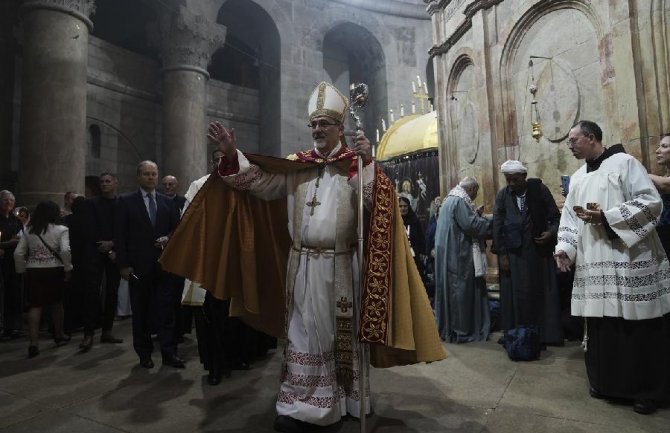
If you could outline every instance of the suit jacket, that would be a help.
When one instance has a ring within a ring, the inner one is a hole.
[[[177,194],[173,198],[173,200],[176,204],[180,213],[180,214],[184,207],[186,199],[185,196],[181,196]]]
[[[118,268],[132,267],[138,276],[150,275],[159,270],[160,266],[158,262],[162,249],[153,245],[160,236],[170,236],[177,226],[179,219],[179,213],[175,201],[162,194],[156,192],[156,199],[157,211],[155,228],[152,225],[140,190],[121,195],[118,200],[115,211],[114,234]]]

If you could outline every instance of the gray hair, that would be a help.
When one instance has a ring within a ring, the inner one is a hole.
[[[478,180],[477,182],[476,178],[468,176],[464,178],[459,182],[459,186],[465,189],[475,188],[475,187],[479,188]]]
[[[155,167],[158,171],[158,165],[154,162],[150,160],[146,160],[141,162],[137,165],[136,172],[137,176],[141,175],[142,169],[145,165],[151,165]]]
[[[7,190],[1,190],[0,193],[0,199],[3,199],[7,197],[10,197],[15,200],[15,196],[14,195],[11,191]]]

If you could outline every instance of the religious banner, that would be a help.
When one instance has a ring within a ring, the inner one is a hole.
[[[436,207],[441,203],[439,184],[439,166],[437,149],[400,156],[379,162],[384,172],[392,181],[399,196],[407,197],[412,208],[425,228],[436,211]]]

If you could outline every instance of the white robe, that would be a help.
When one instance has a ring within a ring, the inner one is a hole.
[[[325,166],[317,189],[318,169],[314,168],[290,174],[269,174],[252,164],[238,150],[239,173],[222,178],[235,188],[245,190],[266,201],[286,197],[289,222],[289,232],[293,241],[287,274],[288,338],[280,388],[276,405],[277,413],[318,425],[331,425],[348,413],[359,416],[360,399],[359,395],[357,345],[355,332],[350,336],[353,343],[353,381],[346,390],[336,377],[336,357],[344,355],[336,351],[336,327],[350,322],[338,320],[343,317],[353,319],[349,303],[358,293],[358,262],[356,249],[357,193],[357,175],[348,180],[347,175],[334,165]],[[362,169],[364,180],[364,198],[368,207],[372,201],[370,192],[374,177],[374,162]],[[369,383],[366,383],[366,407],[369,414]],[[315,198],[319,205],[307,206]],[[339,145],[332,153],[339,151]]]
[[[655,229],[662,207],[662,201],[642,164],[633,157],[624,153],[617,153],[604,160],[598,170],[587,173],[585,164],[571,176],[570,189],[561,215],[556,251],[564,251],[575,264],[575,274],[571,307],[573,315],[588,317],[621,317],[627,320],[639,320],[659,317],[670,312],[670,265]],[[620,238],[609,240],[604,226],[586,223],[578,218],[573,210],[574,206],[587,207],[587,203],[598,203],[610,227]]]
[[[190,280],[186,277],[184,284],[181,301],[182,305],[195,306],[203,306],[206,295],[206,290],[198,283]],[[208,174],[191,183],[185,195],[185,203],[181,213],[182,218],[188,207],[196,195],[208,179],[210,175]]]

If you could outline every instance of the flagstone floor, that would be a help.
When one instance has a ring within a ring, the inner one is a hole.
[[[154,359],[157,367],[149,371],[140,368],[132,350],[129,320],[117,322],[116,334],[126,339],[121,345],[96,345],[89,353],[81,354],[76,351],[82,335],[74,334],[71,344],[56,348],[52,341],[42,340],[39,357],[27,360],[27,342],[23,340],[0,343],[0,433],[37,432],[92,433],[139,432],[143,433],[196,432],[272,432],[281,353],[273,353],[250,370],[233,372],[232,377],[213,387],[206,384],[206,375],[198,361],[196,342],[189,338],[179,350],[188,363],[185,371],[161,366],[158,354]],[[367,419],[367,431],[378,433],[420,432],[499,433],[638,433],[670,433],[670,411],[667,407],[650,416],[635,415],[630,406],[592,399],[588,396],[582,353],[577,343],[568,343],[565,347],[551,348],[536,362],[516,363],[509,360],[494,336],[490,342],[461,345],[447,345],[449,359],[431,364],[371,371],[374,414]],[[327,432],[359,433],[359,422],[348,418]]]

